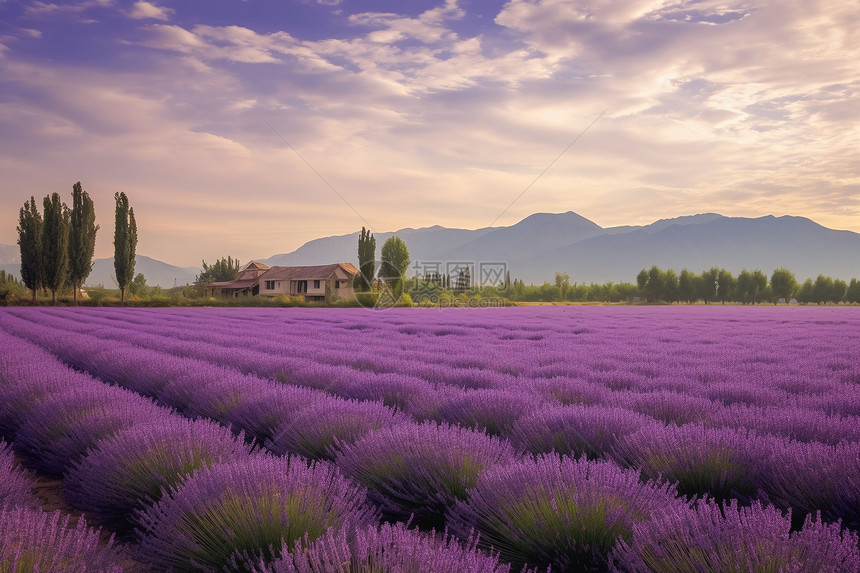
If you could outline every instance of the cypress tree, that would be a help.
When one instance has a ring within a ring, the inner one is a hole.
[[[18,241],[21,257],[21,277],[25,286],[32,290],[32,300],[35,305],[37,290],[43,287],[44,282],[43,277],[42,246],[43,219],[37,208],[34,197],[31,196],[30,202],[26,202],[19,212]]]
[[[69,282],[73,288],[75,305],[78,301],[78,292],[92,269],[96,235],[99,228],[95,223],[94,204],[87,192],[82,189],[81,182],[76,182],[73,187],[72,196],[72,208],[70,216],[69,241]]]
[[[70,217],[68,207],[62,202],[58,193],[54,193],[49,197],[44,198],[44,223],[42,235],[42,246],[44,270],[44,283],[52,292],[52,299],[55,304],[57,291],[65,285],[68,277],[69,259],[69,231]]]
[[[372,281],[376,272],[375,265],[376,240],[370,231],[362,227],[358,244],[358,255],[360,275],[360,286],[362,291],[366,291],[370,290]]]
[[[137,231],[133,208],[129,208],[129,202],[124,192],[115,193],[116,208],[115,213],[114,264],[117,283],[121,292],[121,302],[124,302],[125,293],[134,277],[135,255],[137,240]]]

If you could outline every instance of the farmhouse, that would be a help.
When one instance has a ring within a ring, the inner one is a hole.
[[[352,285],[354,276],[359,273],[358,269],[350,263],[338,263],[325,265],[288,267],[280,266],[269,266],[256,262],[252,262],[239,272],[235,280],[223,282],[210,283],[204,286],[206,296],[276,296],[280,295],[295,296],[302,296],[309,301],[323,301],[328,296],[343,299],[354,299],[355,295]]]

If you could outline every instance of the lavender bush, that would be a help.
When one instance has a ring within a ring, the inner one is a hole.
[[[266,455],[255,455],[243,460],[219,464],[199,470],[161,501],[140,513],[141,537],[138,556],[158,569],[195,570],[219,571],[237,558],[268,561],[278,557],[282,546],[293,547],[297,543],[313,541],[331,528],[337,529],[351,522],[368,523],[375,519],[374,511],[366,503],[365,490],[344,479],[333,465],[321,462],[309,466],[303,458],[278,458]]]
[[[621,466],[640,469],[647,479],[664,478],[677,483],[678,491],[685,495],[709,495],[721,501],[734,497],[748,501],[757,494],[763,480],[763,458],[767,460],[771,452],[755,447],[764,443],[745,431],[726,428],[711,428],[691,424],[680,427],[674,426],[648,425],[619,439],[611,455]]]
[[[167,419],[169,412],[136,394],[117,388],[95,384],[88,387],[75,388],[50,396],[30,410],[26,420],[18,429],[15,446],[28,456],[32,465],[38,469],[56,477],[60,477],[67,466],[85,454],[88,448],[95,447],[100,439],[107,438],[121,430],[142,422],[160,422]]]
[[[511,428],[522,416],[540,409],[546,402],[534,394],[513,390],[474,390],[461,393],[450,392],[438,409],[437,419],[442,422],[459,425],[485,431],[488,435],[507,436]]]
[[[553,451],[575,457],[584,455],[590,458],[600,458],[608,455],[613,449],[619,439],[648,425],[660,425],[654,419],[626,409],[600,406],[573,406],[545,407],[525,416],[514,423],[509,435],[513,443],[534,454],[548,453]]]
[[[20,507],[37,509],[40,505],[33,493],[33,479],[22,469],[16,465],[11,447],[0,439],[0,508]]]
[[[380,402],[362,402],[331,397],[319,401],[301,410],[287,422],[282,425],[280,430],[271,441],[266,442],[266,448],[277,454],[294,453],[312,459],[322,459],[333,460],[341,449],[373,431],[386,427],[411,421],[408,416],[394,411]]]
[[[610,462],[579,460],[551,454],[511,464],[497,466],[486,471],[469,492],[467,502],[459,501],[451,512],[449,521],[453,530],[461,535],[466,535],[474,528],[480,535],[481,545],[501,552],[502,558],[520,565],[524,563],[565,571],[585,571],[605,569],[609,553],[618,539],[630,539],[635,524],[672,506],[684,505],[678,498],[673,485],[640,484],[638,471],[624,470]]]
[[[240,439],[236,439],[228,429],[211,422],[201,420],[195,421],[174,417],[157,424],[150,423],[138,424],[98,443],[97,447],[71,467],[63,481],[63,493],[70,503],[85,510],[94,512],[118,526],[124,526],[133,520],[135,512],[159,501],[164,490],[176,487],[199,469],[220,462],[242,459],[249,455],[251,449]]]
[[[772,507],[763,507],[757,502],[746,508],[729,503],[723,507],[711,501],[700,502],[696,508],[672,507],[650,519],[634,525],[632,539],[622,540],[613,554],[613,569],[629,573],[719,573],[727,571],[764,571],[802,573],[839,573],[860,570],[860,553],[857,534],[840,531],[839,523],[830,525],[808,518],[800,532],[790,533],[790,518]]]
[[[23,573],[27,572],[110,573],[121,573],[120,558],[114,547],[112,538],[105,544],[100,544],[99,532],[88,528],[84,518],[80,518],[75,526],[70,526],[70,517],[58,511],[49,513],[25,508],[0,508],[0,570]]]
[[[494,465],[516,459],[516,452],[508,443],[487,435],[459,427],[432,423],[414,424],[408,423],[378,430],[351,445],[345,445],[336,460],[338,467],[347,475],[368,488],[370,498],[382,507],[384,514],[392,518],[403,520],[413,515],[416,523],[424,527],[441,527],[445,510],[459,500],[465,499],[467,490],[475,485],[479,475]]]
[[[462,545],[451,536],[432,533],[425,533],[409,528],[403,523],[392,524],[386,523],[381,528],[374,525],[331,530],[304,549],[289,552],[287,547],[282,549],[280,558],[267,565],[262,564],[252,570],[256,573],[400,573],[507,573],[510,569],[509,565],[499,563],[498,557],[489,555],[477,550],[473,539]]]

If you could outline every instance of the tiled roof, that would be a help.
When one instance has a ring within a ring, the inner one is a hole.
[[[252,287],[258,283],[258,279],[254,279],[238,280],[209,283],[204,286],[207,288],[225,288],[240,289]]]
[[[326,280],[339,268],[348,274],[357,274],[359,271],[355,266],[349,263],[337,263],[328,265],[284,267],[276,266],[272,267],[260,276],[259,280]]]

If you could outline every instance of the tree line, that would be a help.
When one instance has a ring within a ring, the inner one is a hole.
[[[714,302],[728,302],[748,304],[787,302],[794,300],[801,303],[834,304],[842,302],[860,303],[860,282],[853,278],[850,283],[821,274],[814,279],[808,279],[801,284],[790,270],[783,268],[774,269],[769,278],[762,270],[742,270],[736,277],[724,268],[712,267],[698,274],[685,269],[678,273],[671,269],[665,270],[653,265],[650,269],[642,269],[637,276],[637,285],[643,296],[653,301],[693,303],[700,300],[707,304]]]
[[[477,297],[500,297],[513,302],[596,302],[601,303],[642,301],[665,303],[732,303],[753,304],[797,301],[804,304],[849,303],[860,303],[860,281],[853,279],[848,283],[825,275],[799,283],[791,270],[778,268],[769,276],[760,270],[743,270],[736,276],[726,269],[715,267],[696,273],[684,269],[679,273],[653,266],[649,269],[642,269],[634,282],[577,283],[571,281],[568,273],[556,273],[553,281],[540,284],[526,284],[523,280],[506,278],[503,284],[488,286],[452,283],[451,277],[430,275],[410,282],[410,292],[414,300],[420,300],[422,295],[429,293],[438,297],[444,293],[454,296]]]
[[[81,288],[92,271],[96,235],[100,227],[95,222],[94,203],[79,181],[72,188],[72,208],[68,207],[57,192],[43,198],[43,213],[39,211],[35,198],[31,197],[19,211],[18,240],[21,258],[21,282],[32,291],[32,302],[35,303],[38,290],[51,291],[52,302],[56,304],[57,292],[71,287],[76,305]],[[122,303],[134,277],[135,255],[137,240],[137,228],[133,210],[124,192],[115,193],[115,202],[114,267]]]

